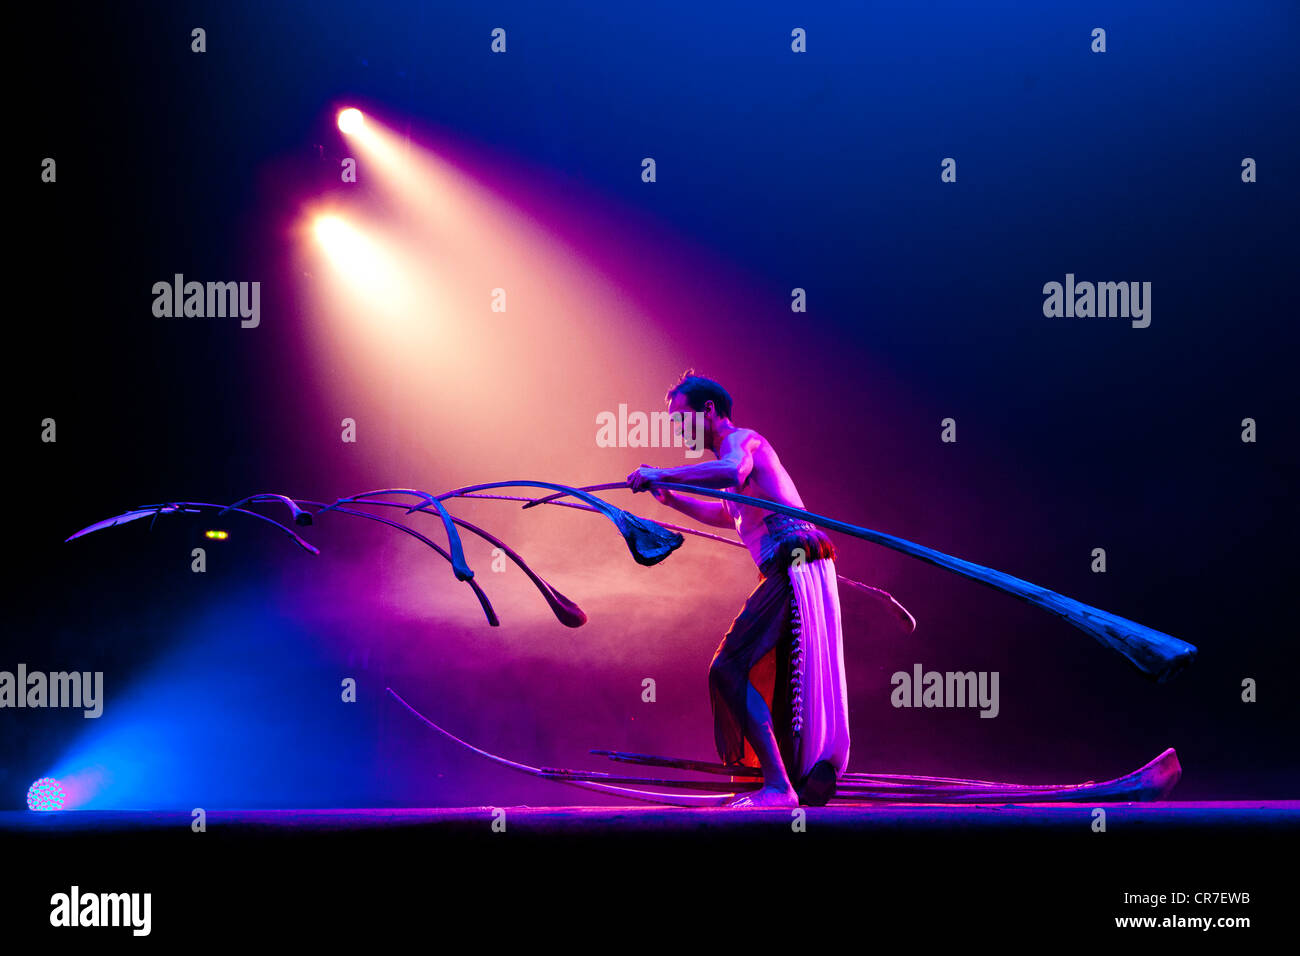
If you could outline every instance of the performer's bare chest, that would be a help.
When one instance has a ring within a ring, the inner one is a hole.
[[[760,561],[767,529],[764,519],[770,512],[759,507],[732,502],[724,502],[740,538],[752,555],[756,563]],[[758,497],[762,496],[760,491],[753,487],[754,482],[747,480],[744,485],[727,489],[733,492]]]

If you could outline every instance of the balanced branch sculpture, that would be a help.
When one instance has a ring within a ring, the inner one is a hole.
[[[639,565],[657,565],[683,544],[683,532],[734,545],[741,543],[688,528],[679,528],[637,516],[596,496],[593,492],[627,488],[626,481],[578,488],[546,481],[512,480],[467,486],[437,495],[414,489],[383,489],[340,498],[329,504],[277,494],[257,494],[228,505],[194,502],[171,502],[140,507],[83,528],[65,539],[70,541],[99,530],[165,514],[234,513],[251,516],[275,526],[312,555],[320,551],[285,524],[244,506],[272,502],[285,505],[295,526],[310,527],[322,514],[337,513],[377,521],[416,537],[448,561],[457,580],[468,584],[481,604],[490,625],[499,626],[499,619],[465,559],[458,526],[497,546],[522,569],[563,624],[574,628],[588,620],[581,608],[529,568],[519,555],[486,531],[451,515],[443,502],[454,497],[523,500],[525,509],[542,504],[566,505],[602,514],[615,525]],[[788,515],[895,550],[1001,591],[1057,615],[1130,661],[1141,673],[1161,684],[1194,661],[1198,649],[1182,640],[1011,575],[958,558],[888,534],[765,499],[715,489],[674,483],[673,490],[745,504]],[[403,523],[358,509],[367,505],[403,509],[406,514],[429,513],[440,519],[448,540],[447,550]],[[915,628],[915,619],[885,591],[841,577],[845,582],[889,607],[905,632]],[[554,493],[540,498],[516,498],[482,493],[512,487],[542,488]],[[389,496],[407,496],[416,502],[388,500]],[[577,498],[581,505],[557,500],[564,497]]]

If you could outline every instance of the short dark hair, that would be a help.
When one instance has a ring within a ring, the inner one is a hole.
[[[685,396],[688,406],[695,411],[703,411],[705,402],[712,401],[717,413],[723,417],[730,418],[732,413],[732,398],[725,388],[715,381],[695,374],[693,368],[683,373],[680,380],[668,392],[664,400],[671,402],[673,396],[679,393]]]

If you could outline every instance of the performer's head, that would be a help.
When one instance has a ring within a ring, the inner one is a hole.
[[[688,369],[676,384],[670,388],[666,396],[676,435],[681,437],[683,430],[683,417],[698,412],[700,417],[691,416],[703,424],[704,446],[716,450],[718,446],[719,430],[731,428],[732,398],[725,388],[715,381],[694,374],[694,369]],[[689,432],[686,437],[693,437]]]

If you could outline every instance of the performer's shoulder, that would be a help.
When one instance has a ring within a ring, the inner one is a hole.
[[[739,427],[732,433],[734,440],[743,444],[748,447],[753,448],[762,445],[768,445],[767,440],[758,432],[751,428]]]

